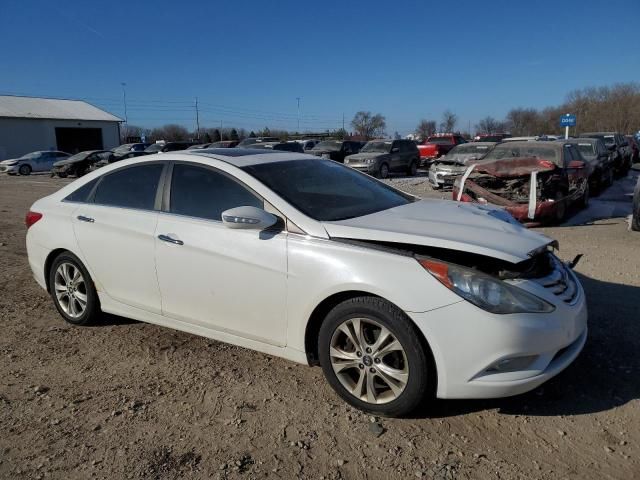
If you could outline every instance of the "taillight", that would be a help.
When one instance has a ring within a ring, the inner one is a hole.
[[[43,217],[43,214],[42,214],[38,212],[28,211],[25,218],[25,223],[27,228],[29,228],[33,225]]]

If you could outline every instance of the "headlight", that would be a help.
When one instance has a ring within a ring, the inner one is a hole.
[[[556,309],[553,305],[536,296],[484,273],[455,265],[430,259],[418,258],[418,262],[430,273],[445,286],[463,298],[486,311],[496,314],[525,313],[548,313]]]
[[[14,160],[16,161],[12,161],[4,163],[4,165],[9,166],[14,166],[18,164],[18,160]]]

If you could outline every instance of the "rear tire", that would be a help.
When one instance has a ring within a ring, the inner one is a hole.
[[[88,272],[80,260],[70,252],[63,252],[55,258],[48,273],[49,277],[49,290],[57,310],[67,322],[76,325],[88,325],[96,323],[100,315],[100,307],[96,289]]]
[[[588,182],[587,182],[585,186],[585,189],[582,196],[580,198],[579,204],[581,209],[584,209],[588,208],[590,196],[590,190]]]
[[[319,359],[325,376],[332,387],[347,403],[361,410],[378,415],[395,417],[406,415],[434,395],[437,380],[431,351],[421,341],[421,334],[407,315],[394,305],[381,298],[363,296],[344,301],[330,311],[320,328],[318,344]]]
[[[19,171],[20,175],[24,175],[26,176],[31,174],[32,170],[31,166],[29,165],[23,165],[19,167]]]
[[[416,161],[412,161],[409,166],[407,171],[407,175],[412,176],[416,176],[417,172],[417,163]]]

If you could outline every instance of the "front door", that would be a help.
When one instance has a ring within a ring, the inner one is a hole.
[[[160,214],[156,230],[156,265],[162,300],[163,315],[223,332],[279,346],[285,345],[286,331],[286,315],[285,310],[287,273],[286,232],[231,229],[223,225],[220,214],[227,209],[242,206],[264,207],[264,201],[249,189],[225,173],[213,168],[185,163],[175,163],[171,174],[168,212]]]

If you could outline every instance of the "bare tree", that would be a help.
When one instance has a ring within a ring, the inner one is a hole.
[[[368,139],[384,135],[386,128],[386,122],[385,117],[380,114],[373,115],[370,111],[358,111],[351,122],[351,124],[357,134]]]
[[[190,135],[187,129],[181,125],[173,124],[168,124],[158,128],[154,128],[151,132],[151,136],[153,140],[178,141],[184,141],[189,139]]]
[[[440,125],[440,130],[444,133],[448,133],[453,132],[457,123],[458,119],[457,115],[450,111],[451,110],[446,110],[442,116],[442,121]]]
[[[489,134],[506,131],[505,122],[497,120],[491,116],[487,116],[479,122],[476,126],[478,133],[485,133]]]
[[[436,122],[432,120],[421,119],[418,124],[415,131],[416,135],[422,140],[426,140],[427,138],[435,133],[437,129]]]

